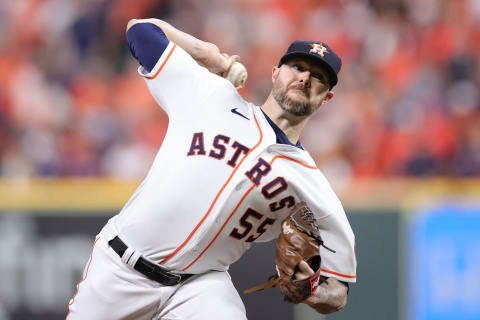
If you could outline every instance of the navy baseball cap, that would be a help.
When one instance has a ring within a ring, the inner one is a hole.
[[[337,84],[338,80],[338,74],[341,68],[342,62],[339,56],[324,42],[320,42],[301,40],[297,40],[292,43],[280,60],[278,66],[279,67],[286,62],[294,58],[309,58],[323,66],[324,66],[329,76],[331,83],[331,88]]]

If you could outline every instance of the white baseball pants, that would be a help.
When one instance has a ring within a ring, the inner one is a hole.
[[[212,271],[191,277],[181,284],[174,286],[164,286],[147,278],[124,263],[114,250],[110,248],[107,242],[102,236],[98,236],[95,241],[90,258],[85,268],[83,278],[77,287],[77,291],[69,303],[69,309],[66,320],[83,320],[156,319],[174,320],[185,319],[246,319],[245,307],[231,281],[230,275],[226,272]]]

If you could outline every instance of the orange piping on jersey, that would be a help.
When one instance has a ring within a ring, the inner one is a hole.
[[[246,197],[256,186],[254,183],[246,192],[242,197],[228,217],[220,229],[215,236],[202,252],[198,255],[199,256],[181,271],[185,271],[197,261],[209,248],[216,240],[227,224],[233,215],[234,215],[238,208]]]
[[[153,79],[157,77],[157,76],[163,68],[164,67],[166,63],[169,59],[176,47],[176,44],[174,44],[168,55],[165,60],[154,75],[152,76],[145,76],[145,78],[149,79]]]
[[[277,155],[271,160],[270,165],[272,165],[275,160],[279,158],[281,158],[292,161],[305,167],[311,169],[318,169],[317,167],[306,164],[294,159],[288,157],[283,155]],[[347,275],[336,272],[326,269],[321,268],[320,270],[325,272],[337,275],[343,277],[352,279],[356,278],[356,275]]]
[[[67,319],[70,313],[70,307],[74,302],[75,297],[78,295],[79,287],[82,282],[84,282],[88,274],[89,268],[92,260],[93,252],[94,249],[97,242],[100,238],[99,236],[94,242],[87,267],[86,269],[84,278],[77,284],[77,290],[76,292],[72,298],[71,302],[68,305],[68,309],[69,309],[65,319]]]
[[[226,225],[244,199],[250,192],[252,190],[256,187],[256,185],[252,185],[252,186],[244,195],[231,213],[214,238],[200,254],[196,259],[185,268],[181,271],[185,271],[192,265],[202,256],[218,237],[219,235],[223,230]],[[276,156],[271,160],[270,165],[277,159],[279,158],[283,158],[289,160],[306,167],[312,169],[317,169],[317,167],[308,165],[296,160],[282,155],[277,155],[279,156]],[[245,157],[241,160],[245,159]]]
[[[329,273],[343,277],[352,279],[356,278],[356,275],[347,275],[332,271],[327,269],[322,268],[319,270]]]
[[[307,168],[312,169],[319,169],[315,166],[312,166],[301,162],[297,160],[291,158],[283,155],[277,155],[271,160],[269,164],[272,165],[275,160],[279,158],[280,158],[292,161]]]
[[[158,263],[160,264],[164,263],[174,256],[174,255],[186,245],[195,233],[206,219],[210,213],[216,202],[238,169],[251,152],[259,146],[263,139],[263,134],[257,119],[254,114],[254,118],[260,134],[259,140],[255,146],[251,149],[247,153],[241,160],[234,169],[227,180],[223,185],[215,197],[208,210],[200,221],[192,231],[183,243],[179,246],[169,255]]]

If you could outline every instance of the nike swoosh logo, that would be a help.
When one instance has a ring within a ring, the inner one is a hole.
[[[237,111],[238,108],[233,108],[232,107],[231,112],[240,116],[248,120],[250,119],[248,118],[242,114]]]

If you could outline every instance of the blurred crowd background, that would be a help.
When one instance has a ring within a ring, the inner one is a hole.
[[[166,132],[168,119],[150,96],[125,43],[125,26],[130,18],[158,17],[197,37],[215,43],[226,53],[240,55],[249,72],[248,85],[240,91],[246,99],[260,105],[271,89],[270,74],[290,42],[296,39],[325,40],[344,60],[334,99],[323,107],[310,122],[302,141],[325,173],[339,179],[418,176],[467,177],[480,175],[480,1],[475,0],[190,0],[19,0],[0,2],[0,177],[33,177],[108,176],[120,178],[143,178]]]
[[[271,71],[291,42],[298,39],[326,41],[344,60],[334,98],[322,107],[310,121],[301,139],[342,199],[356,237],[359,282],[351,290],[347,309],[326,319],[390,319],[395,320],[480,319],[480,209],[480,0],[0,0],[0,257],[0,320],[64,319],[67,305],[89,256],[94,235],[110,216],[117,213],[149,168],[168,128],[168,118],[150,95],[125,42],[125,26],[131,18],[158,17],[199,38],[217,44],[223,52],[240,55],[250,74],[246,86],[239,93],[247,100],[261,106],[271,89]],[[230,269],[240,292],[270,275],[273,247],[263,247],[262,251],[251,251]],[[293,312],[290,304],[278,304],[277,290],[244,297],[250,319],[318,319]],[[258,280],[252,279],[251,265],[257,268]]]

